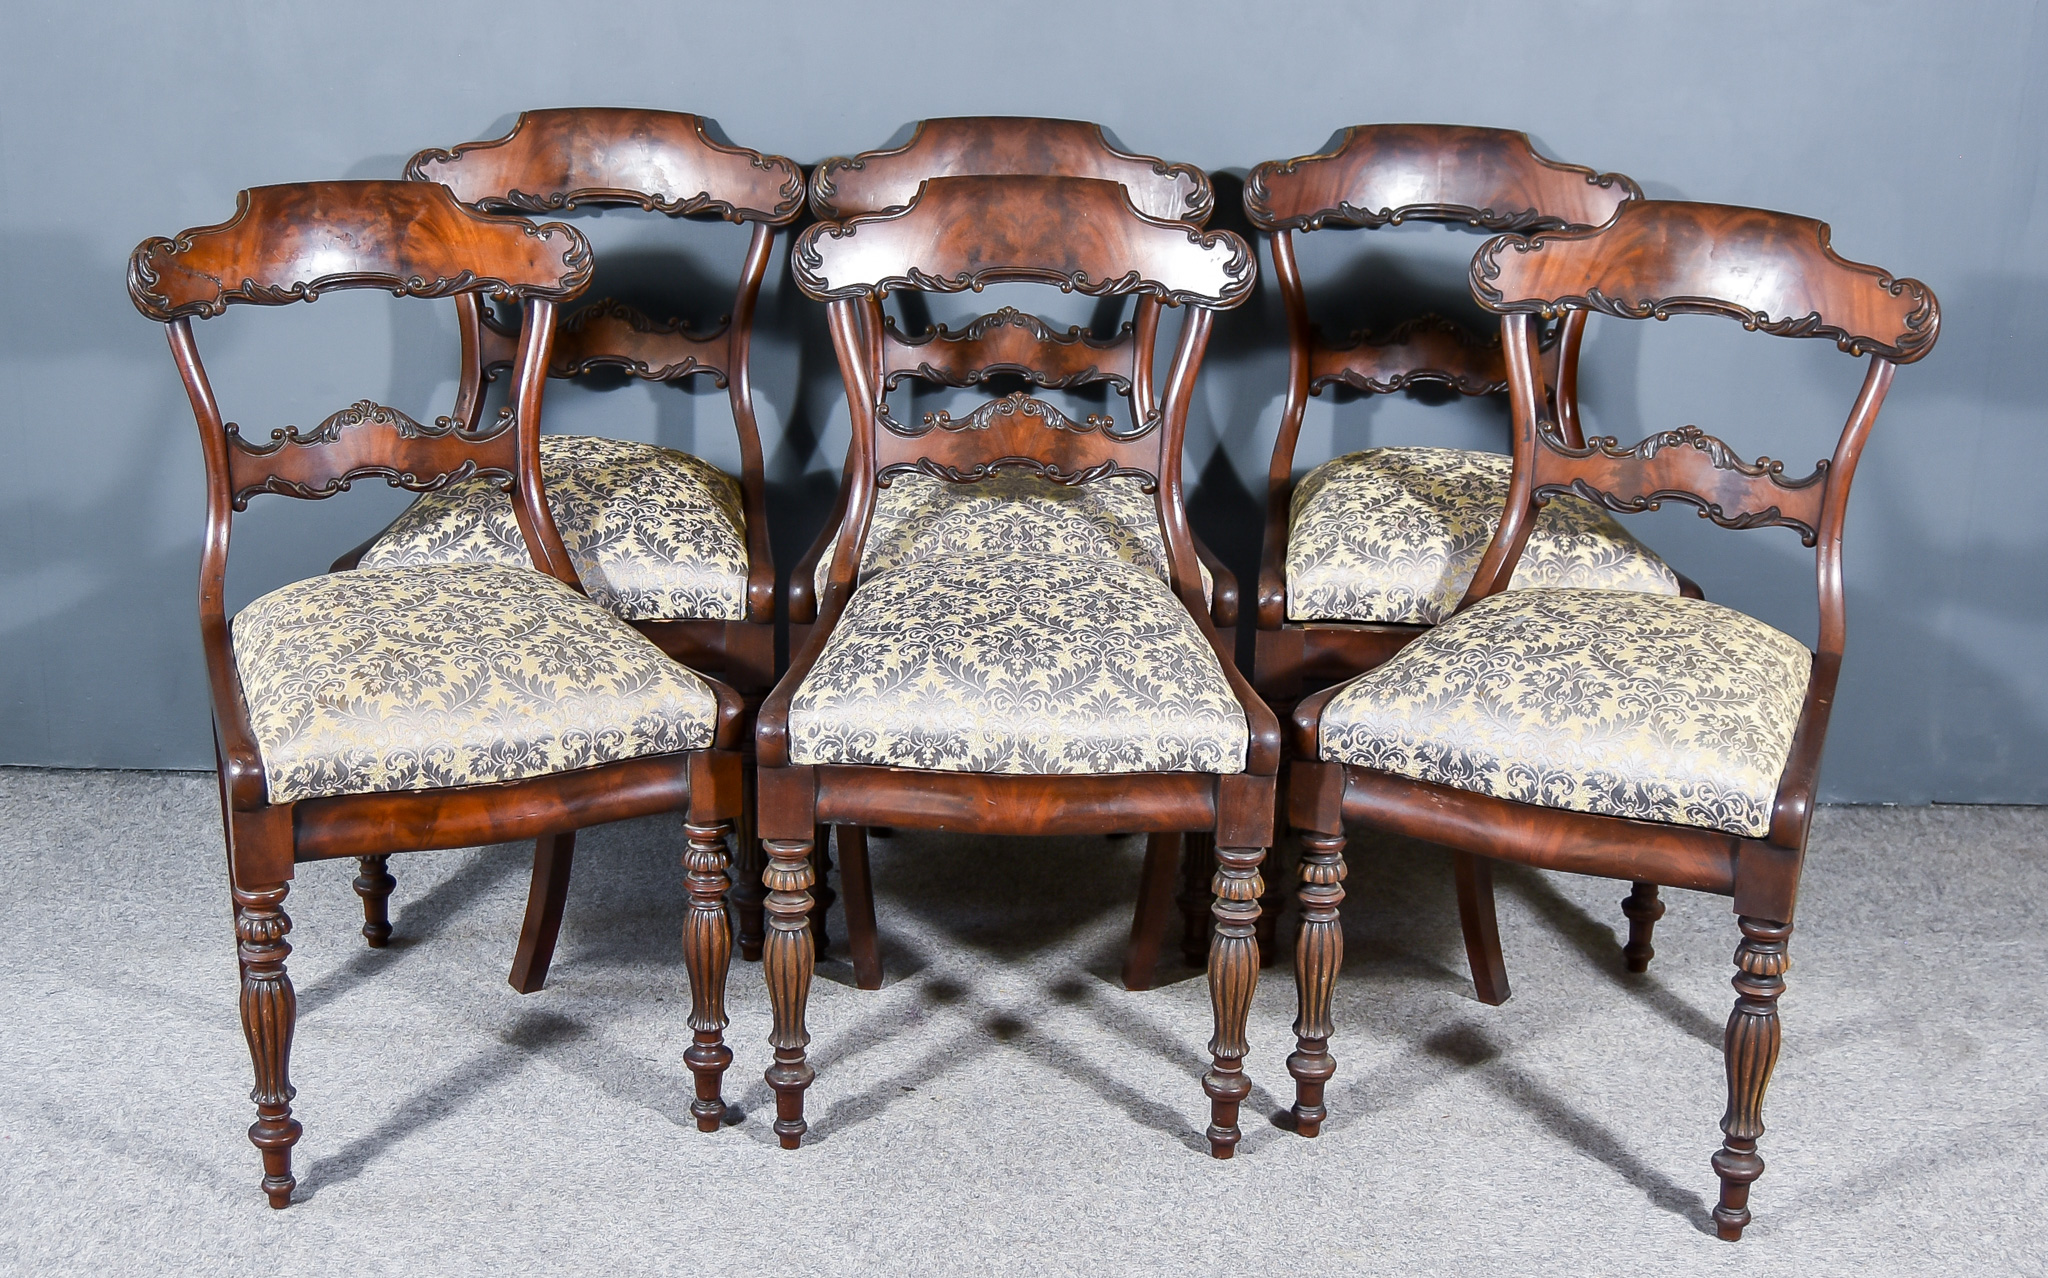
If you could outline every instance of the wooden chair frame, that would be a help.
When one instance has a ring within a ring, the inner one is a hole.
[[[163,323],[199,429],[207,469],[207,516],[198,608],[210,688],[241,978],[241,1013],[255,1071],[257,1120],[249,1132],[264,1162],[263,1187],[273,1208],[288,1206],[295,1185],[290,1154],[301,1134],[287,1069],[297,1007],[286,967],[291,923],[283,907],[298,863],[357,856],[370,943],[388,938],[389,853],[565,836],[582,826],[669,811],[684,811],[690,908],[683,934],[696,1042],[684,1055],[697,1081],[693,1111],[702,1130],[714,1130],[724,1112],[719,1083],[732,1055],[722,1042],[724,978],[730,943],[722,899],[731,819],[740,811],[740,698],[713,680],[719,706],[713,749],[641,758],[502,784],[271,802],[234,655],[223,591],[232,517],[258,492],[322,499],[371,477],[420,492],[477,474],[507,482],[536,570],[578,586],[541,491],[538,447],[540,411],[558,304],[579,294],[589,280],[589,246],[572,227],[476,214],[441,187],[401,182],[327,182],[257,188],[242,192],[231,220],[140,244],[129,265],[130,296],[145,315]],[[218,315],[230,304],[281,305],[351,288],[384,288],[407,298],[498,296],[521,306],[510,418],[484,427],[450,416],[428,425],[369,401],[334,414],[311,430],[280,428],[267,444],[252,443],[224,418],[200,359],[190,320]]]
[[[1295,762],[1289,786],[1289,819],[1306,846],[1300,873],[1304,919],[1296,950],[1300,1011],[1289,1069],[1297,1080],[1296,1121],[1312,1137],[1324,1119],[1323,1089],[1335,1066],[1328,1049],[1332,984],[1342,961],[1341,903],[1345,824],[1362,824],[1445,845],[1485,866],[1489,858],[1632,881],[1631,966],[1648,963],[1657,884],[1731,896],[1740,931],[1734,1004],[1724,1040],[1729,1095],[1722,1147],[1711,1160],[1722,1186],[1713,1217],[1722,1239],[1738,1239],[1749,1221],[1748,1190],[1761,1173],[1762,1101],[1781,1041],[1777,1010],[1819,766],[1846,634],[1841,543],[1848,493],[1857,463],[1898,365],[1920,359],[1933,347],[1939,326],[1938,302],[1924,285],[1837,257],[1825,223],[1761,210],[1667,201],[1628,204],[1604,229],[1498,236],[1476,255],[1470,275],[1475,298],[1502,317],[1514,422],[1515,467],[1506,513],[1460,608],[1505,589],[1541,503],[1566,492],[1617,511],[1640,511],[1678,500],[1727,528],[1786,526],[1815,550],[1820,625],[1811,676],[1765,838],[1541,807],[1317,759],[1320,716],[1340,685],[1305,698],[1291,715]],[[1779,461],[1744,462],[1724,442],[1693,427],[1658,432],[1630,448],[1604,437],[1573,444],[1547,410],[1539,368],[1537,322],[1592,311],[1633,320],[1685,313],[1722,315],[1774,336],[1823,337],[1870,363],[1833,455],[1806,478],[1788,479]],[[1497,937],[1489,878],[1482,896],[1484,930]]]
[[[1473,335],[1455,321],[1432,314],[1411,319],[1383,334],[1359,332],[1333,342],[1310,320],[1294,245],[1294,235],[1334,227],[1373,229],[1419,221],[1459,224],[1479,230],[1528,232],[1597,226],[1644,193],[1630,177],[1546,159],[1519,131],[1463,126],[1398,124],[1347,127],[1324,153],[1256,165],[1245,180],[1244,207],[1250,222],[1270,235],[1274,272],[1288,322],[1288,384],[1269,472],[1267,512],[1255,614],[1254,686],[1275,705],[1290,705],[1308,691],[1338,683],[1383,663],[1428,626],[1396,623],[1298,622],[1288,619],[1286,570],[1295,453],[1307,400],[1339,385],[1363,395],[1389,394],[1429,383],[1469,397],[1507,393],[1508,374],[1498,336]],[[1566,440],[1582,443],[1577,408],[1577,372],[1586,314],[1573,310],[1543,337],[1545,384],[1553,388],[1555,413]]]
[[[1181,497],[1181,436],[1214,310],[1239,304],[1252,288],[1256,265],[1239,237],[1143,216],[1120,186],[1104,180],[1061,177],[978,176],[931,179],[907,208],[810,227],[792,249],[796,279],[807,295],[825,302],[854,424],[847,505],[816,627],[761,711],[757,733],[769,922],[764,964],[773,1012],[774,1063],[765,1076],[777,1095],[776,1131],[787,1149],[802,1141],[804,1092],[812,1079],[803,1016],[815,953],[809,936],[815,827],[884,825],[1007,834],[1210,831],[1221,845],[1213,908],[1218,922],[1209,960],[1216,1029],[1205,1089],[1212,1100],[1211,1153],[1228,1158],[1239,1138],[1237,1111],[1250,1086],[1242,1072],[1246,1017],[1258,970],[1253,934],[1280,747],[1277,721],[1242,678],[1207,612]],[[846,765],[797,765],[790,763],[790,705],[849,604],[878,488],[908,470],[966,483],[1014,466],[1070,484],[1137,470],[1152,478],[1175,591],[1209,642],[1246,713],[1250,736],[1246,771],[1238,774],[1005,775]],[[1010,281],[1043,283],[1096,296],[1130,292],[1162,305],[1188,306],[1157,420],[1128,430],[1063,421],[1049,405],[935,420],[922,430],[891,429],[885,422],[881,297],[899,288],[952,292]]]

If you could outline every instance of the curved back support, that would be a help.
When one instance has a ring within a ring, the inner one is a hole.
[[[1840,537],[1853,472],[1897,366],[1924,357],[1938,334],[1938,301],[1922,283],[1839,258],[1829,246],[1829,227],[1812,219],[1748,208],[1670,201],[1643,201],[1624,207],[1611,224],[1599,229],[1496,237],[1481,249],[1470,270],[1474,297],[1502,316],[1515,430],[1515,470],[1504,518],[1465,598],[1466,605],[1507,587],[1540,503],[1568,492],[1620,513],[1656,509],[1666,501],[1685,502],[1723,528],[1788,527],[1817,552],[1821,653],[1840,656],[1845,633]],[[1694,426],[1659,432],[1627,448],[1613,438],[1567,441],[1549,413],[1536,369],[1536,321],[1591,310],[1628,319],[1663,319],[1681,313],[1721,315],[1777,336],[1828,338],[1848,354],[1871,357],[1868,372],[1832,456],[1803,477],[1786,478],[1784,464],[1764,457],[1746,463],[1726,443]]]
[[[1180,496],[1180,446],[1193,379],[1209,336],[1213,311],[1238,306],[1250,293],[1255,269],[1248,247],[1235,235],[1149,218],[1137,210],[1117,183],[1084,177],[979,177],[931,179],[905,209],[812,226],[791,250],[797,282],[810,297],[829,302],[832,329],[853,416],[845,516],[832,562],[825,608],[832,611],[850,595],[878,488],[909,471],[969,484],[1006,469],[1023,469],[1063,484],[1085,483],[1111,475],[1138,474],[1155,493],[1175,588],[1198,614],[1204,610],[1200,578]],[[1126,429],[1104,414],[1078,420],[1022,392],[990,401],[963,417],[931,412],[916,426],[890,417],[880,365],[881,297],[896,289],[954,293],[998,281],[1039,283],[1096,296],[1136,294],[1157,304],[1190,305],[1159,412],[1137,414]]]
[[[820,219],[841,219],[908,205],[924,180],[940,177],[985,175],[1094,177],[1123,183],[1138,210],[1157,219],[1204,223],[1213,208],[1213,189],[1201,169],[1123,151],[1112,144],[1099,124],[1028,117],[955,117],[920,121],[902,147],[828,159],[815,168],[811,182],[811,206]]]

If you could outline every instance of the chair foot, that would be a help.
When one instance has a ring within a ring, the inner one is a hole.
[[[365,921],[360,932],[371,948],[385,948],[392,933],[388,911],[388,900],[397,883],[387,868],[388,854],[359,857],[359,874],[353,881],[353,888],[362,900]]]
[[[1654,955],[1652,936],[1655,923],[1663,917],[1666,907],[1659,897],[1658,884],[1646,881],[1634,881],[1630,895],[1622,901],[1622,910],[1629,923],[1629,938],[1623,950],[1627,970],[1633,973],[1645,973]]]
[[[767,840],[763,844],[769,862],[763,872],[766,895],[767,932],[763,953],[764,976],[770,998],[772,1021],[770,1040],[775,1060],[763,1076],[776,1095],[777,1118],[773,1126],[783,1149],[797,1149],[808,1126],[803,1117],[804,1094],[815,1076],[804,1051],[810,1040],[803,1021],[815,960],[814,942],[808,934],[814,904],[811,896],[813,843],[805,840]]]
[[[1212,1158],[1229,1159],[1241,1138],[1238,1112],[1251,1087],[1241,1067],[1248,1050],[1247,1025],[1249,1010],[1258,979],[1259,957],[1255,934],[1263,889],[1259,869],[1266,853],[1264,848],[1217,848],[1211,911],[1215,921],[1208,959],[1208,976],[1215,1030],[1209,1048],[1213,1063],[1202,1082],[1211,1102],[1211,1121],[1207,1131]]]
[[[723,903],[727,889],[726,823],[685,823],[688,846],[684,856],[689,904],[681,936],[692,1001],[690,1021],[695,1040],[684,1056],[694,1078],[696,1094],[691,1107],[699,1131],[717,1131],[727,1110],[722,1097],[722,1079],[734,1056],[722,1039],[728,1020],[723,1002],[732,946],[730,923]]]
[[[1462,928],[1477,999],[1487,1005],[1498,1006],[1506,1002],[1511,995],[1500,942],[1494,896],[1491,860],[1470,853],[1454,852],[1452,858]]]
[[[284,962],[292,950],[285,938],[292,926],[283,906],[290,885],[279,883],[252,889],[234,888],[235,920],[241,978],[240,1013],[256,1079],[251,1095],[259,1115],[247,1134],[262,1156],[264,1174],[261,1185],[272,1209],[288,1207],[296,1184],[291,1169],[292,1149],[302,1135],[302,1125],[293,1117],[290,1103],[296,1093],[288,1078],[290,1049],[296,1021],[296,998]]]
[[[1179,875],[1183,851],[1183,836],[1175,833],[1153,833],[1148,835],[1137,900],[1122,974],[1122,983],[1129,992],[1152,989],[1158,959],[1173,906],[1174,879]]]
[[[559,935],[573,863],[575,835],[572,831],[536,839],[533,869],[526,914],[507,983],[523,995],[537,992],[544,986]]]
[[[1721,1182],[1720,1200],[1712,1213],[1720,1239],[1738,1241],[1752,1217],[1747,1205],[1751,1186],[1762,1174],[1765,1165],[1756,1148],[1763,1131],[1762,1104],[1779,1051],[1781,1030],[1776,1004],[1783,991],[1791,925],[1741,915],[1738,921],[1743,935],[1734,958],[1738,971],[1732,982],[1738,995],[1723,1037],[1730,1099],[1721,1123],[1725,1144],[1710,1160]]]
[[[1211,832],[1192,832],[1183,838],[1182,887],[1178,902],[1183,919],[1182,954],[1187,966],[1200,968],[1207,962],[1210,947],[1211,911],[1211,880],[1215,870],[1214,840]]]
[[[1296,1132],[1303,1137],[1316,1138],[1326,1117],[1325,1086],[1336,1070],[1334,1059],[1328,1051],[1335,980],[1343,962],[1343,941],[1340,907],[1345,895],[1342,883],[1348,871],[1343,857],[1344,835],[1302,834],[1299,897],[1303,909],[1294,953],[1299,1014],[1294,1024],[1298,1049],[1288,1057],[1287,1066],[1296,1083],[1296,1098],[1292,1110]]]

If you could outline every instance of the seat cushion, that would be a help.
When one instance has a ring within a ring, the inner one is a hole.
[[[1351,682],[1326,705],[1319,727],[1320,757],[1459,789],[1546,807],[1713,829],[1750,837],[1765,836],[1811,672],[1811,655],[1800,642],[1748,616],[1706,601],[1625,591],[1531,589],[1490,596],[1414,641],[1385,665]]]
[[[517,780],[644,756],[705,748],[713,740],[718,702],[707,681],[666,657],[652,642],[574,590],[531,569],[485,565],[439,565],[335,573],[294,583],[260,598],[236,615],[232,625],[234,653],[273,804],[328,795],[424,790]]]
[[[1181,601],[1152,572],[1120,561],[1034,553],[931,557],[879,574],[859,587],[791,704],[791,761],[802,764],[861,764],[982,773],[1070,774],[1243,771],[1248,743],[1247,721],[1214,651]]]
[[[1013,468],[976,483],[954,483],[917,473],[896,476],[889,487],[878,489],[859,580],[934,555],[987,554],[1026,552],[1114,559],[1140,567],[1169,583],[1171,574],[1154,498],[1137,476],[1112,476],[1076,485],[1063,485]],[[829,576],[830,550],[817,563],[813,586],[821,599]],[[1213,579],[1208,567],[1199,564],[1205,599],[1213,598]]]
[[[540,443],[542,482],[552,514],[581,581],[592,599],[628,620],[745,619],[748,561],[744,518],[739,483],[710,464],[689,454],[648,444],[595,437],[544,435]],[[423,495],[363,554],[358,566],[369,570],[450,562],[532,566],[507,490],[480,478]]]
[[[1379,448],[1348,454],[1317,467],[1301,480],[1292,499],[1286,562],[1289,619],[1437,625],[1454,612],[1476,571],[1504,510],[1512,463],[1506,455],[1439,448]],[[1555,587],[1629,590],[1678,595],[1678,579],[1667,565],[1609,515],[1577,497],[1559,497],[1542,506],[1510,588]]]

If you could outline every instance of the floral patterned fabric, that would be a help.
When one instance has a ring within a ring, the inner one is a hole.
[[[1152,572],[1113,559],[1022,553],[928,558],[878,575],[858,588],[792,703],[789,719],[792,762],[862,764],[967,772],[1047,774],[1243,771],[1248,743],[1248,724],[1217,657],[1184,605]]]
[[[232,624],[234,654],[273,804],[328,795],[424,790],[516,780],[643,756],[705,748],[713,738],[718,703],[709,685],[608,612],[560,582],[533,570],[489,565],[447,565],[336,573],[300,581],[261,597],[237,615]]]
[[[1625,591],[1529,589],[1490,596],[1414,641],[1386,664],[1352,681],[1326,705],[1318,731],[1321,758],[1533,805],[1712,829],[1750,837],[1765,836],[1811,672],[1811,654],[1798,641],[1750,617],[1710,602]]]
[[[1023,552],[1110,558],[1138,566],[1170,583],[1171,575],[1154,499],[1136,476],[1112,476],[1068,487],[1020,470],[1005,470],[976,483],[954,483],[921,474],[898,475],[887,488],[879,489],[858,580],[935,555]],[[830,548],[819,558],[813,582],[818,596],[823,597],[832,558]],[[1213,577],[1206,565],[1199,565],[1205,599],[1213,599]]]
[[[745,619],[748,560],[740,485],[734,479],[698,457],[653,445],[597,437],[548,435],[540,440],[542,484],[558,529],[582,583],[592,599],[628,620]],[[507,490],[480,478],[423,495],[384,533],[358,563],[367,570],[452,562],[532,566]]]
[[[1513,461],[1506,455],[1438,448],[1381,448],[1343,455],[1308,472],[1292,498],[1286,565],[1289,619],[1438,625],[1453,613],[1469,585],[1504,510]],[[1671,569],[1608,514],[1576,497],[1559,497],[1541,507],[1510,588],[1565,587],[1631,590],[1676,596],[1680,587]]]

